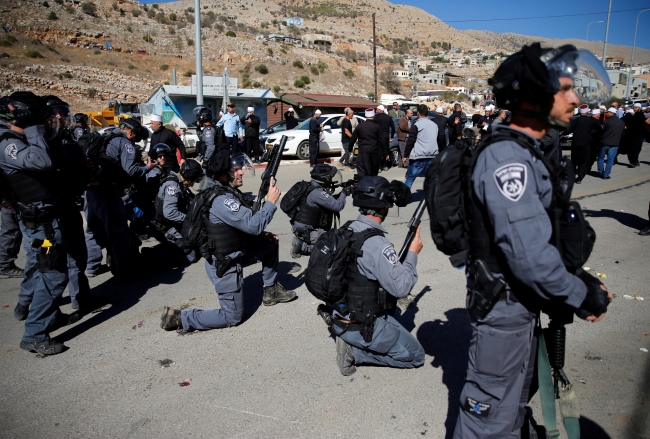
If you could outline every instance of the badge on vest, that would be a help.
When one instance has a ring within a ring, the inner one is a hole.
[[[176,195],[177,191],[177,188],[172,185],[168,185],[166,189],[166,193],[171,196],[172,196]]]
[[[395,265],[398,261],[398,256],[396,251],[394,247],[391,245],[383,249],[382,253],[384,257],[387,261],[393,265]]]
[[[230,210],[234,212],[238,212],[240,208],[241,205],[239,201],[234,198],[226,198],[224,201],[224,205]]]
[[[12,143],[12,144],[7,145],[5,149],[5,155],[9,158],[16,160],[17,158],[17,149],[16,145]]]
[[[212,131],[210,130],[206,130],[204,133],[204,134],[206,138],[210,138],[212,135]]]
[[[490,412],[491,406],[490,404],[483,403],[475,400],[469,397],[467,397],[463,407],[464,410],[478,417],[488,417]]]
[[[494,172],[494,176],[496,184],[502,194],[510,200],[516,202],[521,198],[525,191],[527,180],[527,169],[525,165],[518,163],[513,163],[501,167]]]
[[[129,155],[132,155],[134,153],[134,149],[132,145],[131,144],[127,144],[126,146],[126,150]]]

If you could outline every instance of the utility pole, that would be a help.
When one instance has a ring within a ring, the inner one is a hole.
[[[609,28],[611,15],[612,4],[612,0],[609,1],[608,18],[607,16],[606,32],[604,41],[603,54],[602,64],[606,67],[606,56],[608,37]]]
[[[196,50],[195,54],[196,58],[196,101],[197,105],[204,105],[203,92],[203,85],[202,62],[202,49],[201,32],[200,9],[200,0],[195,0],[195,46]]]
[[[379,100],[378,99],[378,95],[377,74],[377,68],[376,45],[376,35],[375,20],[376,14],[374,13],[372,14],[373,26],[373,59],[374,81],[374,89],[375,101]]]

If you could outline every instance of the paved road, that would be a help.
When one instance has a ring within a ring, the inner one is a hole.
[[[289,257],[291,234],[286,216],[279,210],[269,229],[281,236],[281,283],[299,293],[296,301],[271,307],[261,306],[261,265],[246,268],[246,320],[238,327],[181,336],[159,329],[161,307],[218,307],[218,302],[201,263],[182,269],[170,269],[157,259],[159,252],[147,252],[148,263],[140,268],[142,280],[125,287],[114,285],[109,273],[90,280],[95,293],[109,298],[112,306],[54,334],[71,349],[58,356],[42,358],[18,349],[23,325],[12,317],[20,280],[0,280],[0,303],[10,305],[0,310],[0,385],[4,395],[0,403],[0,437],[192,437],[254,438],[295,437],[316,438],[353,436],[367,438],[450,437],[457,414],[457,403],[465,372],[469,330],[464,308],[464,278],[432,244],[425,219],[425,247],[418,260],[419,281],[412,293],[415,299],[403,307],[399,320],[421,340],[427,355],[424,367],[413,370],[360,367],[352,377],[343,377],[336,366],[334,340],[315,311],[317,303],[304,287],[301,269]],[[607,285],[617,296],[605,320],[595,325],[580,321],[568,326],[567,374],[576,385],[582,411],[583,438],[650,438],[647,410],[650,406],[650,355],[639,348],[650,348],[650,276],[647,265],[649,237],[638,237],[637,230],[646,226],[650,184],[650,152],[646,143],[640,168],[615,167],[610,181],[589,177],[574,190],[599,236],[589,266],[608,275]],[[389,236],[399,248],[416,202],[398,212],[394,209],[386,221]],[[282,166],[278,184],[284,193],[296,180],[309,177],[306,165]],[[351,204],[342,213],[342,222],[357,216]],[[256,193],[259,178],[246,183],[245,189]],[[392,170],[384,174],[390,178],[403,178],[404,171]],[[645,301],[623,299],[623,294],[644,296]],[[537,397],[531,402],[540,421]],[[172,360],[168,367],[161,367],[160,360]],[[63,309],[71,312],[66,296]],[[422,178],[413,187],[421,190]],[[189,386],[178,386],[187,379]]]

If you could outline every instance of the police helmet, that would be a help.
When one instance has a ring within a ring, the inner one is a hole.
[[[163,143],[158,143],[152,147],[149,151],[149,156],[153,161],[157,160],[160,156],[169,157],[171,154],[171,148],[167,145]]]
[[[42,98],[29,91],[14,92],[4,100],[6,108],[9,109],[10,104],[13,108],[11,115],[7,114],[5,119],[11,121],[16,127],[25,128],[29,126],[44,124],[51,113],[51,110],[46,101]]]
[[[121,129],[129,128],[134,132],[135,136],[134,142],[138,142],[149,138],[149,131],[144,127],[140,123],[140,122],[133,118],[128,118],[120,122],[119,127]]]
[[[333,166],[326,164],[317,164],[311,171],[310,175],[311,179],[315,181],[323,186],[329,186],[342,183],[342,176],[339,170]]]
[[[73,117],[75,123],[79,123],[84,125],[88,125],[88,121],[89,119],[87,115],[83,113],[75,113]]]
[[[228,173],[235,170],[243,170],[245,174],[252,176],[255,175],[253,163],[248,156],[240,152],[236,152],[232,153],[228,150],[220,150],[212,156],[206,168],[206,174],[213,179],[218,179],[221,174]]]
[[[212,114],[211,110],[210,110],[206,108],[202,108],[196,116],[197,117],[197,121],[202,122],[211,122],[213,117]]]
[[[411,196],[410,189],[403,183],[396,180],[389,182],[386,178],[378,176],[368,176],[360,179],[358,183],[354,185],[353,194],[353,205],[363,209],[374,210],[393,207],[394,204],[400,207],[404,207],[410,200]]]
[[[242,170],[246,175],[251,176],[255,176],[255,170],[254,165],[251,159],[245,154],[241,152],[234,152],[230,157],[230,171]]]
[[[192,182],[196,182],[200,180],[203,175],[202,167],[198,162],[192,159],[188,159],[180,166],[180,170],[179,172],[183,179]]]

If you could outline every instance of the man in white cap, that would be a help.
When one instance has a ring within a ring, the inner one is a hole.
[[[295,116],[294,108],[290,107],[289,108],[284,114],[284,118],[286,121],[287,130],[295,128],[298,124],[298,122]]]
[[[179,172],[179,165],[185,162],[186,158],[186,151],[184,143],[174,131],[163,126],[162,121],[163,120],[161,115],[154,114],[150,118],[150,126],[153,131],[148,144],[152,146],[162,143],[168,145],[171,151],[168,165],[172,168],[174,172]],[[178,151],[180,151],[180,162],[178,155]]]
[[[447,119],[443,114],[443,108],[440,106],[436,108],[435,112],[430,112],[429,118],[436,124],[438,128],[437,139],[437,143],[439,152],[441,152],[446,148],[447,144],[447,138],[445,134]]]
[[[617,155],[620,143],[625,131],[625,123],[620,119],[615,117],[617,109],[612,107],[607,110],[607,117],[604,122],[602,135],[600,140],[601,145],[598,150],[598,156],[597,160],[598,166],[598,172],[601,178],[605,179],[609,179],[612,168]],[[605,168],[604,161],[605,156],[607,156],[607,164]]]
[[[564,134],[569,134],[573,132],[571,154],[571,159],[576,168],[576,172],[575,183],[580,184],[591,167],[591,150],[594,143],[599,142],[602,130],[600,123],[596,120],[590,117],[590,107],[586,104],[578,106],[580,116],[571,120],[569,127]]]
[[[246,153],[250,158],[254,158],[254,163],[259,164],[260,163],[260,147],[259,136],[260,118],[254,114],[254,107],[247,107],[247,115],[241,120],[245,128],[245,148]]]
[[[321,114],[321,110],[316,109],[313,116],[309,122],[309,151],[310,167],[312,168],[316,166],[319,149],[320,137],[323,128],[323,124],[319,120]]]
[[[391,117],[386,114],[386,109],[382,104],[376,107],[376,113],[374,119],[375,123],[379,125],[382,129],[383,134],[382,147],[382,153],[386,161],[385,164],[381,164],[384,169],[388,169],[391,165],[389,161],[390,148],[390,144],[395,136],[395,126]]]
[[[377,176],[383,155],[383,131],[379,125],[374,121],[375,113],[375,108],[370,108],[365,110],[366,122],[359,124],[352,134],[350,141],[350,146],[358,142],[359,153],[357,157],[356,167],[359,178],[367,176]]]
[[[627,126],[627,135],[629,135],[628,156],[630,166],[635,167],[640,167],[639,159],[639,155],[641,151],[645,129],[645,117],[641,111],[642,104],[636,103],[632,106],[633,113],[625,117],[624,120]]]

